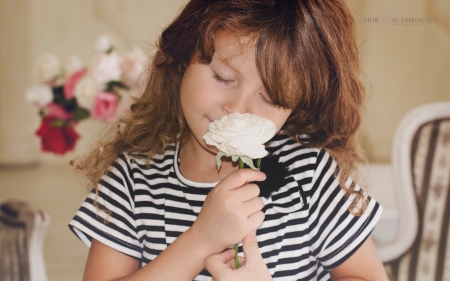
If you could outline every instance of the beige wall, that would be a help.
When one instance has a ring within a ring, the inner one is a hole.
[[[1,38],[0,79],[0,163],[19,161],[31,161],[39,157],[45,161],[60,161],[60,157],[39,154],[37,150],[37,139],[32,136],[40,120],[23,98],[23,93],[29,84],[37,82],[32,68],[35,58],[44,53],[51,52],[63,59],[73,54],[78,54],[86,64],[93,53],[92,46],[98,36],[103,33],[110,35],[117,44],[119,50],[126,51],[136,44],[149,53],[160,31],[175,16],[186,0],[81,0],[77,1],[41,0],[1,0],[0,34]],[[403,116],[412,108],[423,103],[450,99],[450,2],[445,0],[436,1],[426,0],[347,0],[354,13],[365,71],[372,84],[368,91],[370,95],[364,126],[365,132],[364,144],[371,159],[377,162],[389,162],[394,131]],[[388,26],[366,21],[378,17],[378,13],[392,13],[391,17],[400,20],[404,17],[437,18],[439,23],[428,23],[418,26]],[[78,127],[83,137],[77,148],[80,153],[89,142],[95,132],[102,128],[102,124],[86,121]],[[72,153],[62,158],[64,161],[73,157]]]
[[[368,89],[370,95],[368,103],[365,124],[365,142],[370,158],[378,162],[389,162],[393,136],[396,128],[403,116],[413,108],[421,104],[450,99],[450,2],[443,0],[399,0],[395,1],[381,0],[359,0],[360,11],[354,14],[359,31],[359,38],[365,71],[372,84]],[[379,13],[388,15],[400,22],[402,18],[437,18],[438,23],[424,23],[423,25],[405,26],[386,25],[367,22],[369,18],[377,17]],[[354,4],[358,1],[347,1]]]
[[[31,41],[28,31],[30,24],[30,7],[22,1],[5,1],[1,0],[0,5],[0,118],[0,163],[6,162],[11,163],[31,162],[35,159],[37,152],[33,145],[34,138],[31,131],[32,125],[29,121],[34,119],[34,113],[30,107],[26,105],[23,97],[24,87],[30,81],[31,71],[30,41]]]

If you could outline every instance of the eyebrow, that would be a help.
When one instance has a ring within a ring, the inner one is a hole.
[[[235,72],[241,74],[241,71],[236,68],[231,64],[229,63],[228,58],[225,58],[219,55],[216,58],[217,63],[218,63],[225,66],[229,68]],[[214,56],[213,59],[214,61]]]

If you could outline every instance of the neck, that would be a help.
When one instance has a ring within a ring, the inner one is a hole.
[[[216,160],[216,149],[210,151],[203,146],[199,144],[197,140],[191,135],[186,143],[181,143],[179,152],[180,164],[180,172],[187,179],[198,182],[216,182],[221,180],[233,171],[237,169],[238,167],[237,163],[233,163],[229,157],[222,157],[222,164],[220,170],[217,169]]]

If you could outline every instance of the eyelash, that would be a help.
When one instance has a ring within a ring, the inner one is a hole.
[[[213,78],[220,83],[228,84],[234,81],[230,80],[226,80],[221,77],[216,73],[214,71]],[[276,106],[276,104],[268,99],[263,95],[261,93],[261,98],[264,103],[270,106]]]
[[[214,79],[216,80],[220,83],[228,84],[234,81],[230,80],[226,80],[222,78],[216,73],[214,73],[213,76]]]
[[[264,103],[270,106],[276,106],[276,104],[265,97],[265,96],[261,94],[261,98]]]

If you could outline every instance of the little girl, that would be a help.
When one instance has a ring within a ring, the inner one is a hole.
[[[361,120],[361,110],[364,95],[352,16],[342,0],[191,0],[177,17],[162,33],[149,72],[149,79],[143,95],[132,105],[130,114],[121,119],[115,137],[73,165],[85,172],[95,187],[70,223],[70,228],[90,249],[83,280],[211,280],[211,274],[205,267],[205,263],[218,280],[348,280],[388,280],[369,236],[380,216],[382,208],[349,178],[359,157],[356,137]],[[207,145],[202,138],[211,122],[231,113],[251,113],[273,121],[279,133],[265,145],[270,157],[262,159],[261,170],[241,169],[227,158],[222,158],[222,168],[217,169],[215,158],[218,151],[214,146]],[[244,240],[247,262],[239,269],[233,269],[228,265],[230,251],[222,252],[229,247]],[[258,184],[269,183],[271,192],[260,197]],[[282,167],[287,175],[268,174],[277,167]],[[269,159],[276,159],[274,166],[264,168]],[[252,251],[258,241],[259,251]]]

